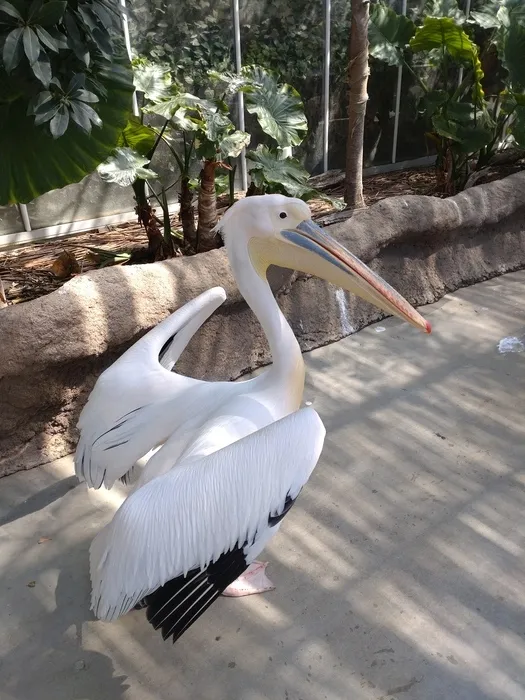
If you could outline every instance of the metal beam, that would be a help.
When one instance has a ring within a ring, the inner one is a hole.
[[[234,33],[234,48],[236,72],[240,75],[242,68],[241,44],[240,35],[240,13],[239,0],[232,0],[233,27]],[[244,96],[242,92],[239,92],[237,97],[238,103],[238,129],[245,132]],[[248,185],[246,156],[246,152],[244,148],[240,154],[241,176],[242,186],[243,190],[247,190]]]
[[[330,73],[331,51],[331,0],[324,0],[324,19],[325,25],[324,48],[323,96],[323,172],[327,172],[329,168],[328,162],[329,144],[330,103]]]
[[[19,211],[24,227],[25,231],[30,232],[32,231],[28,210],[26,204],[17,204]]]
[[[403,68],[402,64],[398,66],[396,97],[395,104],[394,127],[392,150],[392,163],[396,163],[397,157],[398,134],[399,130],[400,101],[402,84]],[[407,0],[403,0],[401,14],[406,15],[407,9]]]
[[[129,29],[127,13],[126,0],[120,0],[121,12],[121,18],[122,24],[125,43],[128,55],[130,62],[132,59],[132,52]],[[132,106],[134,116],[139,116],[140,112],[137,101],[136,92],[134,91],[132,99]]]
[[[471,0],[466,0],[465,7],[465,13],[467,20],[468,18],[470,13],[471,7]],[[464,72],[463,66],[460,66],[458,76],[458,86],[460,86],[463,80],[463,76]]]

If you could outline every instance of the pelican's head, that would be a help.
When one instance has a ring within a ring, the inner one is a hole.
[[[314,275],[359,296],[377,307],[406,321],[427,333],[431,333],[431,326],[408,302],[387,283],[313,221],[308,205],[301,200],[275,194],[249,197],[239,201],[228,210],[219,224],[230,258],[234,257],[234,250],[241,237],[247,246],[252,263],[261,276],[265,275],[268,266],[272,264]]]

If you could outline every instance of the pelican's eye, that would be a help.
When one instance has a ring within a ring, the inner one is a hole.
[[[287,213],[285,212],[281,212],[279,215],[281,219],[283,219],[287,218]]]

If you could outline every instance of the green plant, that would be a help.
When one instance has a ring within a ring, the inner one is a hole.
[[[248,66],[243,69],[243,73],[250,86],[246,95],[246,110],[256,116],[262,132],[271,138],[271,146],[260,144],[256,150],[248,152],[249,172],[253,183],[248,194],[276,191],[278,172],[283,178],[279,191],[291,192],[298,183],[308,178],[308,173],[292,158],[283,158],[282,149],[299,145],[303,140],[308,129],[302,101],[298,92],[288,84],[279,84],[276,74],[258,66]]]
[[[250,134],[236,129],[229,116],[230,101],[241,89],[245,94],[247,111],[256,117],[263,136],[271,139],[274,147],[261,146],[249,155],[255,190],[263,192],[280,191],[307,199],[318,195],[307,185],[308,173],[293,158],[282,159],[282,148],[300,144],[306,134],[307,126],[301,99],[298,93],[288,85],[279,83],[276,76],[258,66],[245,67],[241,75],[216,71],[209,71],[205,98],[186,92],[180,82],[170,79],[166,66],[157,66],[143,58],[133,61],[135,80],[142,108],[142,119],[131,120],[124,131],[120,149],[110,160],[99,168],[101,176],[123,186],[132,184],[137,204],[137,213],[147,232],[151,251],[163,257],[168,255],[164,244],[159,246],[161,221],[156,218],[146,193],[146,180],[154,182],[157,177],[150,166],[159,143],[163,142],[172,155],[178,174],[175,184],[180,184],[180,214],[185,247],[196,252],[216,247],[214,229],[217,219],[216,198],[218,189],[229,189],[230,203],[234,200],[235,160],[250,141]],[[162,209],[166,242],[169,219],[162,192],[154,194]],[[163,120],[158,126],[148,126],[142,123],[144,115]],[[192,166],[198,162],[201,166],[198,181],[192,176]],[[196,191],[198,198],[198,223],[196,227],[193,200]],[[289,174],[278,183],[276,177],[279,172]]]
[[[139,221],[145,229],[148,240],[147,260],[153,261],[173,257],[176,252],[174,239],[179,238],[178,234],[172,230],[165,188],[161,186],[160,194],[154,193],[149,197],[145,182],[158,180],[158,176],[149,166],[163,135],[163,130],[157,130],[141,123],[139,118],[131,117],[121,134],[118,145],[113,155],[97,167],[100,177],[107,182],[124,187],[132,186],[136,203],[136,212]],[[162,211],[162,219],[158,218],[150,201],[150,197],[155,197]]]
[[[495,47],[500,62],[506,74],[504,81],[504,89],[498,93],[490,96],[491,115],[495,126],[493,137],[480,154],[479,165],[481,167],[489,163],[496,151],[513,144],[525,150],[525,5],[519,0],[491,0],[483,3],[480,10],[474,10],[471,14],[471,21],[488,32],[487,45]]]
[[[242,73],[247,82],[245,99],[247,112],[256,116],[262,132],[271,139],[270,145],[261,142],[255,150],[247,151],[248,169],[252,180],[247,195],[270,193],[280,193],[300,198],[306,201],[313,198],[325,199],[338,207],[339,203],[318,192],[308,184],[309,174],[296,158],[283,155],[283,149],[301,144],[307,133],[307,124],[302,101],[298,92],[288,84],[280,84],[276,74],[259,66],[246,66]]]
[[[249,166],[252,183],[250,194],[280,193],[302,198],[315,192],[308,185],[309,174],[295,158],[282,158],[266,146],[261,144],[254,150],[248,153]]]
[[[9,0],[0,0],[0,43],[3,47],[0,68],[0,151],[2,155],[2,167],[0,175],[0,204],[29,201],[47,191],[79,180],[89,173],[112,152],[131,109],[132,79],[129,63],[123,49],[118,0]]]
[[[525,62],[525,13],[520,0],[491,0],[482,11],[472,12],[472,23],[479,23],[483,28],[493,30],[488,42],[496,45],[500,61],[506,70],[505,89],[496,95],[486,95],[483,88],[484,77],[479,48],[470,35],[470,27],[454,0],[435,0],[427,5],[428,13],[418,27],[411,19],[396,14],[390,7],[374,4],[371,14],[369,35],[371,55],[392,65],[405,65],[415,78],[420,97],[419,107],[425,114],[429,128],[428,135],[436,145],[438,182],[444,192],[451,194],[464,186],[471,171],[485,166],[497,150],[505,147],[509,142],[509,136],[519,146],[525,147],[525,116],[520,105],[525,105],[525,78],[523,74]],[[464,68],[463,79],[460,84],[453,84],[453,66]],[[417,62],[421,54],[425,60]]]
[[[202,167],[199,180],[198,207],[198,226],[194,236],[186,220],[188,213],[181,208],[181,217],[183,221],[183,229],[189,232],[189,243],[197,250],[207,250],[215,246],[213,230],[217,221],[215,175],[217,168],[231,168],[226,159],[237,158],[250,139],[249,134],[235,129],[233,122],[229,118],[225,92],[212,100],[202,99],[188,93],[180,92],[149,106],[146,111],[164,117],[175,131],[182,133],[184,146],[184,159],[180,158],[173,148],[173,154],[185,183],[186,190],[190,187],[189,169],[191,157],[193,153],[202,161]],[[223,78],[214,77],[217,83]],[[184,197],[188,196],[185,190]],[[193,221],[193,211],[191,217]]]

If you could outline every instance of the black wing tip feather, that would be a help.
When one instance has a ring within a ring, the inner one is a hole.
[[[248,543],[247,541],[241,546],[237,545],[203,570],[197,568],[169,581],[152,593],[148,595],[136,605],[135,609],[146,609],[147,620],[157,630],[161,630],[164,641],[172,637],[174,644],[190,626],[202,615],[230,584],[238,578],[248,567],[244,551]],[[282,509],[277,513],[268,515],[269,528],[277,525],[291,509],[299,494],[292,498],[288,492]]]
[[[126,486],[128,486],[132,484],[134,480],[136,475],[137,465],[132,466],[127,472],[120,477],[120,481]]]
[[[274,515],[270,514],[268,518],[268,526],[273,527],[279,523],[283,519],[293,506],[299,495],[298,493],[293,499],[290,494],[288,493],[285,500],[282,510]]]
[[[245,544],[234,548],[221,556],[204,570],[194,569],[185,576],[180,576],[169,581],[144,599],[144,605],[140,602],[141,607],[146,607],[146,617],[155,630],[161,630],[164,641],[173,637],[173,644],[190,627],[221,594],[224,590],[246,570],[247,566],[244,550]]]
[[[166,354],[174,339],[177,334],[181,329],[176,333],[170,336],[163,345],[158,354],[158,361],[161,362]]]

